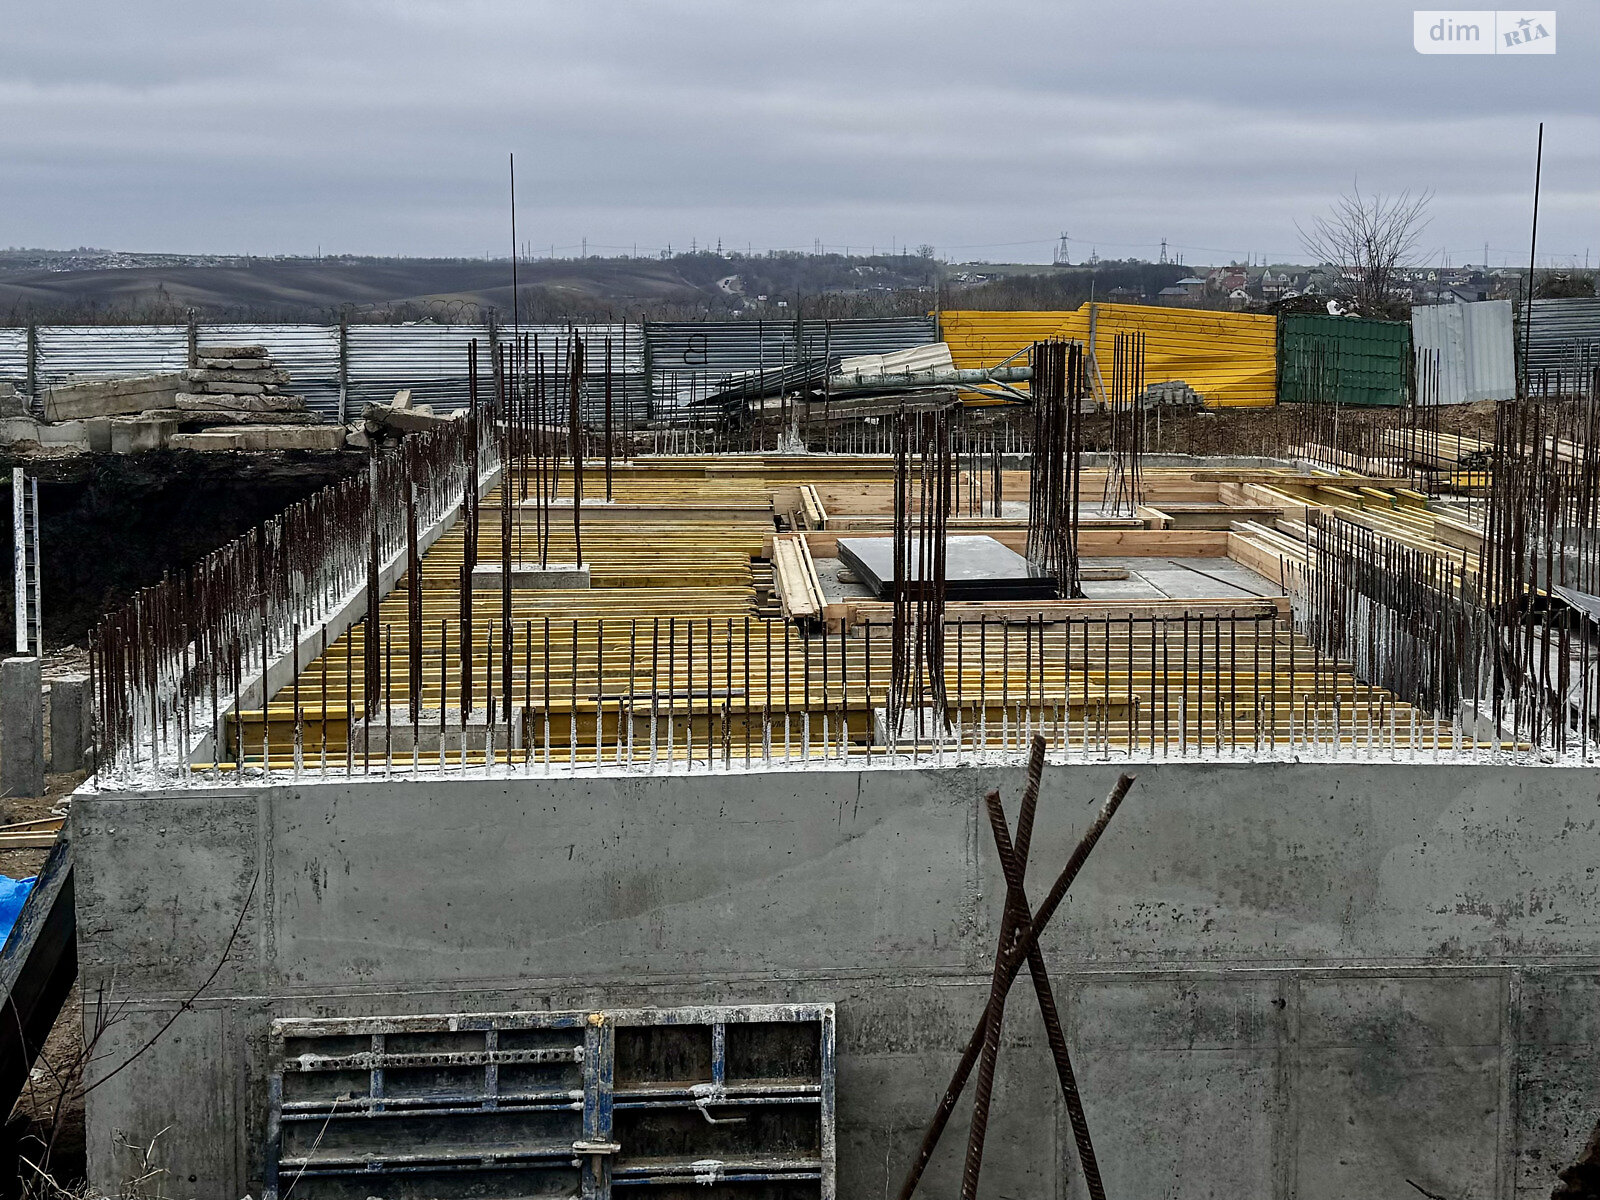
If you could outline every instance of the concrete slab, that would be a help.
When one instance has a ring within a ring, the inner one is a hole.
[[[256,424],[235,426],[225,430],[210,430],[194,433],[172,435],[168,443],[175,449],[264,451],[295,450],[325,451],[343,449],[346,433],[344,426],[300,425],[264,426]]]
[[[204,370],[247,370],[264,369],[271,366],[271,360],[265,357],[255,358],[242,357],[233,359],[214,357],[208,352],[202,352],[197,361],[197,368]]]
[[[232,385],[258,388],[267,384],[283,384],[289,382],[290,374],[286,369],[263,367],[244,369],[243,364],[260,360],[235,360],[240,366],[194,368],[184,372],[184,377],[189,383],[211,386]],[[213,360],[221,364],[229,360]]]
[[[951,535],[946,538],[946,593],[948,600],[1004,599],[1055,599],[1055,580],[1039,571],[1022,556],[993,538],[985,535]],[[892,598],[905,582],[914,587],[922,580],[918,562],[912,561],[907,581],[898,580],[895,575],[893,537],[840,537],[837,541],[838,560],[881,598]]]
[[[1130,574],[1129,578],[1121,580],[1086,580],[1080,584],[1086,598],[1096,600],[1158,600],[1164,597],[1165,593],[1138,575]]]
[[[1238,598],[1259,595],[1255,590],[1210,574],[1203,574],[1177,567],[1148,569],[1141,573],[1143,580],[1170,598],[1177,600],[1198,599]]]
[[[268,355],[264,345],[238,344],[236,345],[202,346],[197,348],[197,357],[204,359],[266,359]]]
[[[857,577],[837,558],[813,558],[813,564],[825,598],[830,604],[852,599],[870,599],[874,597],[873,589]]]
[[[170,438],[178,432],[179,422],[175,419],[164,418],[152,419],[119,417],[109,420],[109,438],[111,452],[121,454],[140,453],[166,448]]]
[[[51,384],[45,388],[43,412],[46,420],[57,421],[88,417],[132,414],[169,405],[182,383],[182,373],[172,373],[105,379],[72,379]]]

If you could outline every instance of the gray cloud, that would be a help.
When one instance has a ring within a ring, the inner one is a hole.
[[[1042,260],[1061,228],[1107,255],[1150,253],[1164,236],[1196,263],[1249,253],[1297,256],[1296,227],[1357,179],[1365,190],[1434,189],[1429,244],[1460,260],[1525,256],[1535,123],[1547,121],[1542,245],[1547,252],[1600,258],[1600,111],[1592,81],[1600,22],[1594,4],[1561,8],[1555,57],[1423,57],[1411,50],[1411,7],[1380,0],[1322,4],[1232,0],[1228,3],[830,2],[778,6],[746,0],[593,0],[564,4],[455,0],[274,0],[255,5],[62,2],[6,12],[0,61],[0,243],[207,251],[474,254],[505,251],[505,152],[518,153],[520,227],[535,247],[652,248],[689,243],[797,247],[931,242],[952,256]]]

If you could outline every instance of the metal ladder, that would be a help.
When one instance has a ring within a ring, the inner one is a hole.
[[[12,471],[16,652],[22,655],[41,656],[43,651],[37,478],[27,478],[22,468],[18,467]]]

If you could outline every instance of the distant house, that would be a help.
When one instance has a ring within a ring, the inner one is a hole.
[[[1215,269],[1208,274],[1207,281],[1209,286],[1219,292],[1230,293],[1247,285],[1249,276],[1243,267],[1231,266]]]
[[[1197,297],[1203,296],[1206,288],[1206,279],[1192,276],[1178,280],[1171,288],[1163,289],[1162,295],[1176,294]]]
[[[1292,276],[1287,272],[1275,273],[1268,267],[1261,276],[1261,289],[1263,297],[1269,300],[1280,298],[1293,287]]]

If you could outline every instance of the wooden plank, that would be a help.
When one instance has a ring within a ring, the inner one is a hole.
[[[1285,587],[1284,555],[1264,541],[1249,534],[1229,532],[1227,557],[1280,587]]]
[[[807,541],[809,535],[804,533],[775,534],[772,558],[775,578],[785,614],[795,619],[816,619],[822,616],[825,602]]]
[[[1282,485],[1313,487],[1326,487],[1330,485],[1345,487],[1363,486],[1392,487],[1409,486],[1410,480],[1404,477],[1353,474],[1343,475],[1311,475],[1285,469],[1213,469],[1193,471],[1191,478],[1198,482]]]
[[[801,505],[809,529],[824,530],[827,526],[827,513],[814,485],[806,484],[799,489]]]
[[[0,850],[41,849],[52,847],[59,838],[59,830],[49,832],[25,833],[0,833]]]

